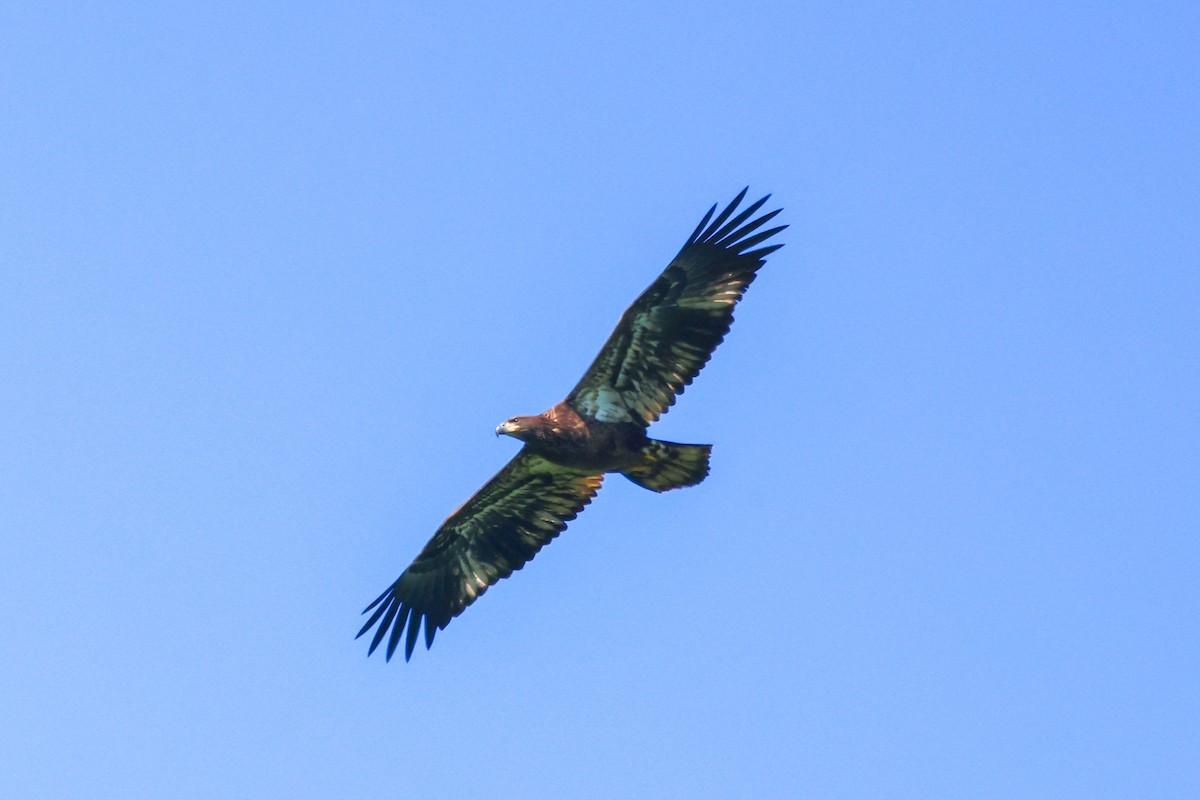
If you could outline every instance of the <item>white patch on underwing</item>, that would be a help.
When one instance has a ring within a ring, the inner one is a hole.
[[[611,387],[602,386],[595,393],[590,404],[594,410],[593,415],[598,421],[611,423],[631,421],[631,416],[621,395]]]

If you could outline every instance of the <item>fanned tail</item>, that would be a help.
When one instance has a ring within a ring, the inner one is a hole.
[[[708,475],[711,445],[686,445],[650,439],[643,451],[643,460],[641,464],[626,470],[622,474],[638,485],[653,491],[658,492],[695,485],[701,482]]]

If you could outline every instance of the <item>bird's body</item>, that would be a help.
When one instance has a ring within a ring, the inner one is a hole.
[[[767,201],[766,196],[732,217],[746,190],[713,220],[714,205],[670,265],[628,309],[582,379],[565,400],[539,415],[512,417],[495,430],[525,442],[521,451],[495,477],[447,519],[410,566],[364,613],[373,612],[358,636],[379,624],[369,649],[372,653],[389,633],[386,657],[391,658],[405,632],[405,655],[411,657],[423,619],[427,648],[436,633],[492,585],[523,566],[593,499],[606,473],[621,473],[639,485],[656,492],[695,485],[708,475],[711,446],[663,442],[647,436],[646,428],[663,414],[702,368],[731,326],[733,309],[775,245],[750,250],[787,226],[753,233],[779,211],[749,219]]]
[[[498,427],[496,433],[509,435],[522,440],[528,450],[559,466],[595,473],[620,472],[641,463],[641,452],[648,440],[645,427],[632,422],[605,423],[581,414],[564,402],[556,405],[539,415],[530,417],[515,417]]]

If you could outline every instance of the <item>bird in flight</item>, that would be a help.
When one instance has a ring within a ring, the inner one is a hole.
[[[431,647],[435,634],[497,582],[518,570],[563,530],[596,495],[606,473],[620,473],[638,485],[657,492],[699,484],[708,474],[711,445],[679,444],[649,438],[645,430],[667,410],[701,370],[731,327],[733,310],[769,254],[783,245],[759,246],[788,226],[780,226],[757,232],[782,209],[754,217],[770,195],[737,212],[747,188],[714,218],[714,204],[670,264],[627,310],[581,380],[562,402],[537,416],[515,416],[500,424],[495,431],[525,443],[519,453],[468,501],[449,516],[407,569],[362,614],[371,614],[357,636],[361,637],[377,625],[368,655],[387,639],[386,657],[389,662],[403,637],[406,661],[411,658],[423,622],[426,648]]]

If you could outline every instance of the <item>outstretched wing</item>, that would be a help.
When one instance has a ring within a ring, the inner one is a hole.
[[[358,634],[359,638],[378,623],[368,655],[378,647],[390,630],[386,652],[387,661],[392,657],[407,625],[405,656],[410,659],[424,618],[426,647],[431,646],[434,636],[492,585],[519,569],[573,520],[598,492],[604,475],[581,473],[552,463],[524,449],[488,483],[444,522],[430,541],[392,586],[362,612],[373,612]]]
[[[711,208],[682,249],[655,282],[630,306],[582,379],[565,401],[578,412],[604,422],[638,422],[646,426],[658,419],[700,371],[732,325],[734,307],[767,257],[782,244],[753,249],[788,226],[780,226],[758,233],[754,232],[778,214],[778,210],[750,219],[770,196],[764,197],[733,217],[746,192],[745,188],[726,209],[709,222],[717,208]]]

